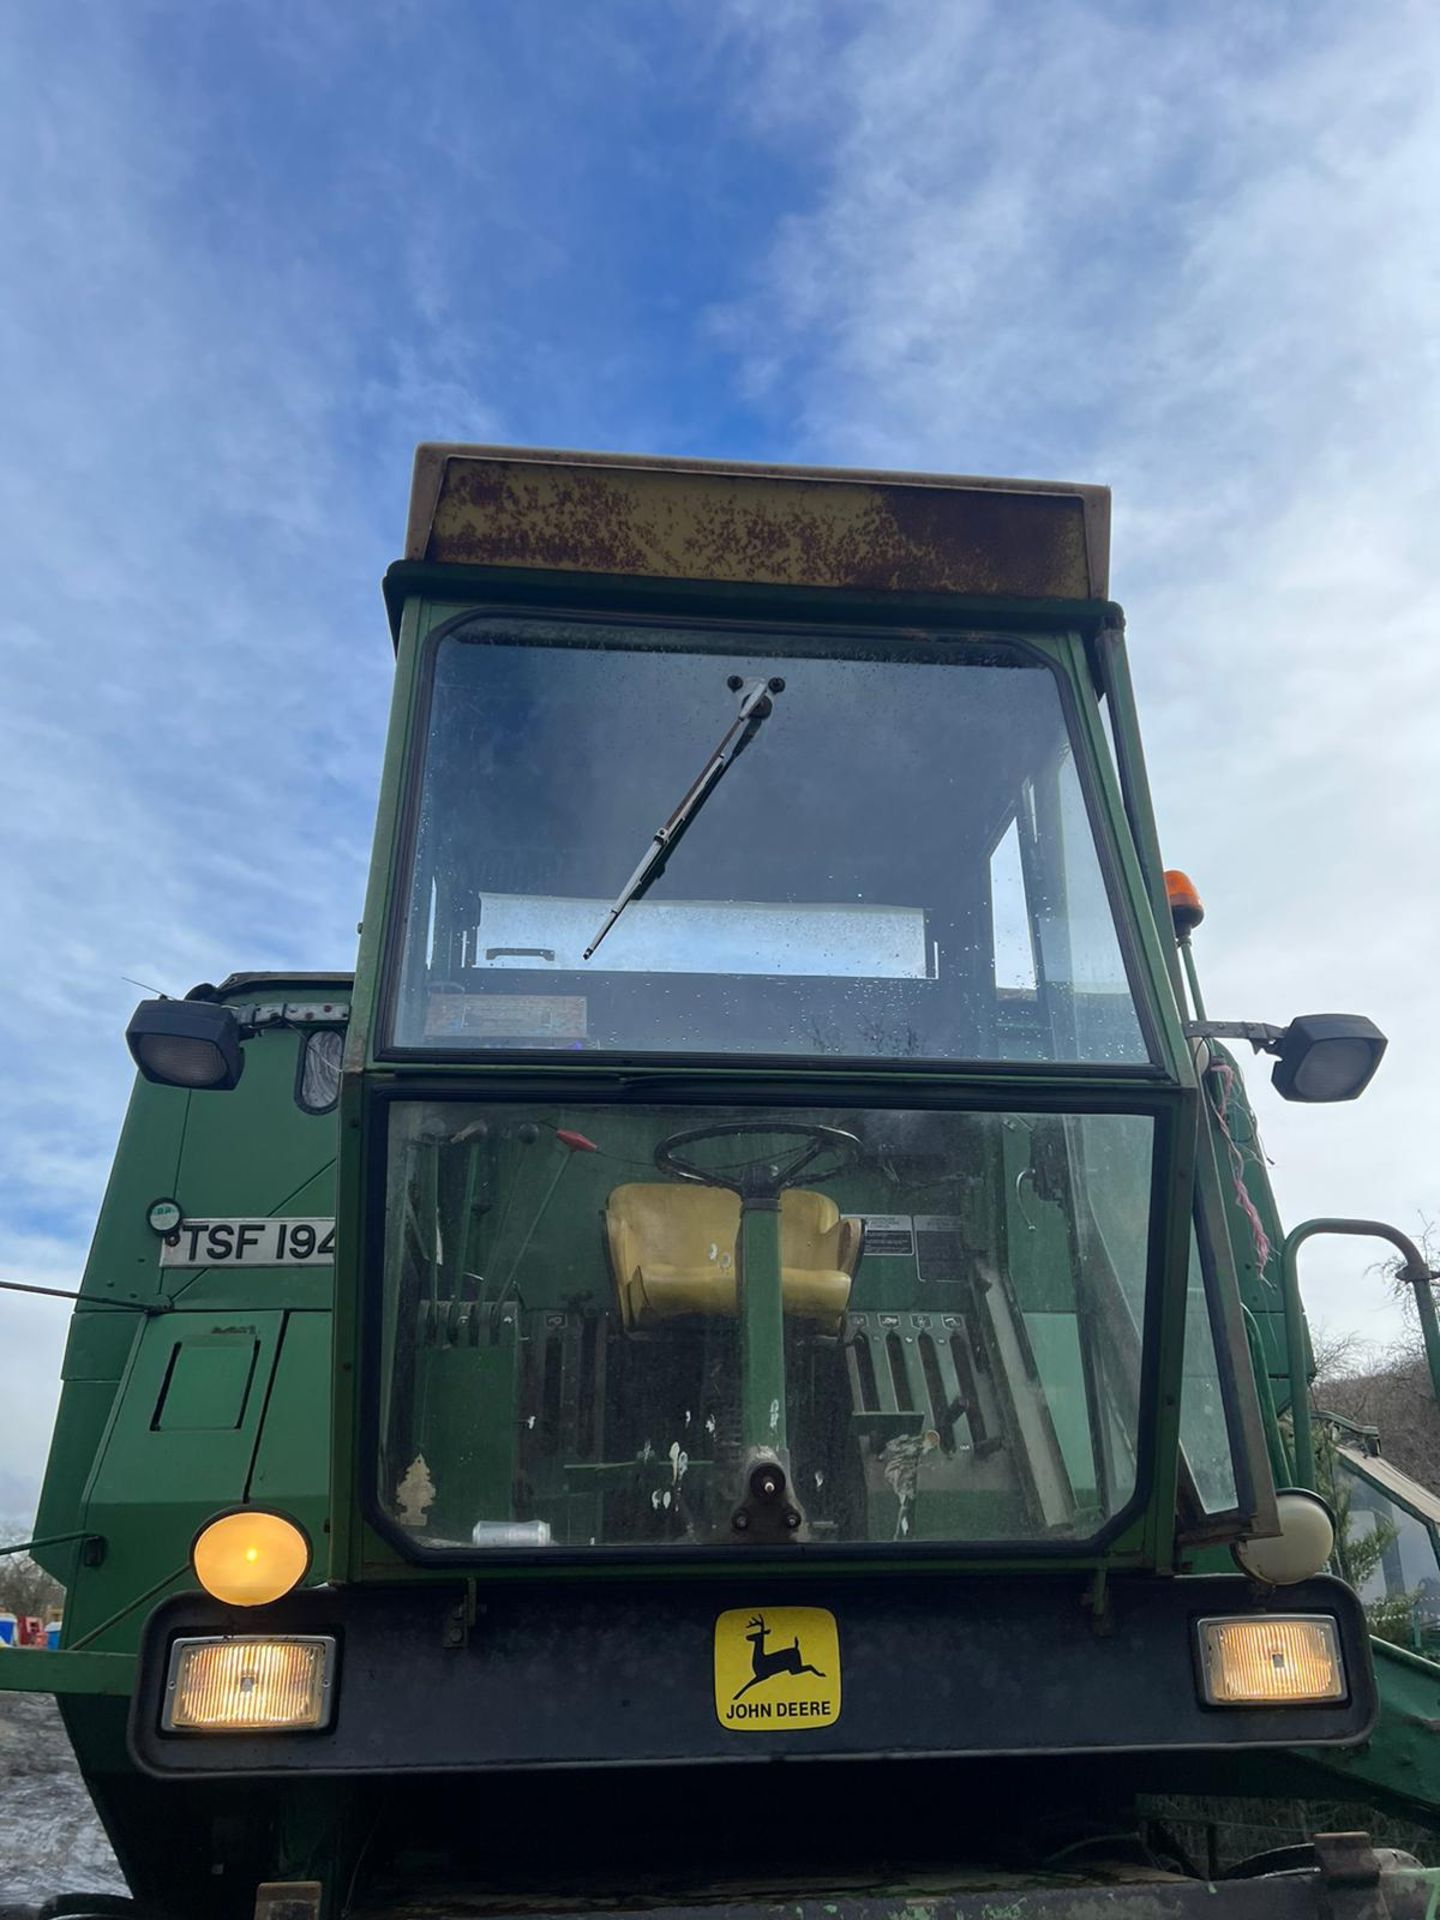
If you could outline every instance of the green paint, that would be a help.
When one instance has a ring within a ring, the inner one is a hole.
[[[746,1448],[766,1448],[783,1453],[787,1446],[787,1405],[784,1318],[781,1293],[780,1220],[778,1204],[754,1201],[742,1203],[738,1257],[742,1342],[742,1428]]]
[[[134,1687],[136,1662],[130,1653],[57,1650],[26,1648],[0,1659],[0,1691],[42,1692],[59,1696],[78,1695],[128,1698]]]

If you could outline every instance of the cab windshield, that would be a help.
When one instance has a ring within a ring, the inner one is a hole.
[[[826,635],[824,657],[800,634],[728,633],[482,616],[446,631],[429,654],[418,782],[402,873],[399,965],[393,969],[387,1045],[398,1052],[781,1057],[863,1061],[1145,1064],[1147,1056],[1056,672],[1038,653],[1008,640]]]
[[[394,1099],[389,1104],[383,1279],[373,1296],[376,1495],[381,1517],[421,1551],[707,1546],[764,1543],[1080,1542],[1124,1512],[1136,1490],[1158,1123],[1143,1113],[556,1104]]]

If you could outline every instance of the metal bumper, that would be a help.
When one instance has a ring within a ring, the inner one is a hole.
[[[1208,1752],[1351,1745],[1370,1732],[1377,1704],[1364,1618],[1350,1588],[1324,1577],[1286,1590],[1285,1611],[1326,1614],[1339,1630],[1350,1690],[1348,1699],[1317,1706],[1214,1709],[1202,1703],[1194,1665],[1198,1622],[1206,1616],[1265,1611],[1269,1601],[1241,1576],[1112,1580],[1098,1616],[1079,1577],[994,1575],[795,1581],[772,1576],[698,1583],[507,1581],[471,1591],[438,1585],[310,1589],[243,1616],[197,1595],[160,1607],[146,1629],[130,1726],[131,1755],[143,1770],[160,1776],[428,1774],[545,1768],[638,1767],[845,1759]],[[334,1720],[321,1733],[173,1735],[160,1730],[168,1651],[177,1637],[239,1633],[332,1634],[339,1645]]]

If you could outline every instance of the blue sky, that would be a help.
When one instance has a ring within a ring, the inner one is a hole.
[[[0,541],[7,547],[1,629],[0,1274],[64,1286],[78,1276],[128,1086],[125,974],[175,990],[239,967],[349,965],[370,833],[390,657],[376,583],[401,542],[412,445],[435,437],[1108,481],[1116,490],[1114,589],[1126,607],[1167,859],[1195,873],[1211,910],[1201,941],[1212,1012],[1279,1020],[1304,1009],[1367,1010],[1392,1034],[1391,1058],[1360,1106],[1313,1113],[1258,1099],[1287,1213],[1440,1211],[1432,1095],[1437,604],[1440,15],[1425,5],[1165,5],[898,0],[406,4],[14,3],[1,18]],[[65,1314],[12,1296],[0,1309],[0,1511],[23,1509],[44,1453]],[[1383,1286],[1353,1250],[1314,1253],[1307,1287],[1323,1321],[1384,1334]]]

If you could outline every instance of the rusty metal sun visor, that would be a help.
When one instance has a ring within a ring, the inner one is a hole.
[[[796,587],[1102,601],[1108,596],[1110,495],[1104,486],[790,467],[428,443],[417,450],[405,555],[407,562]]]

